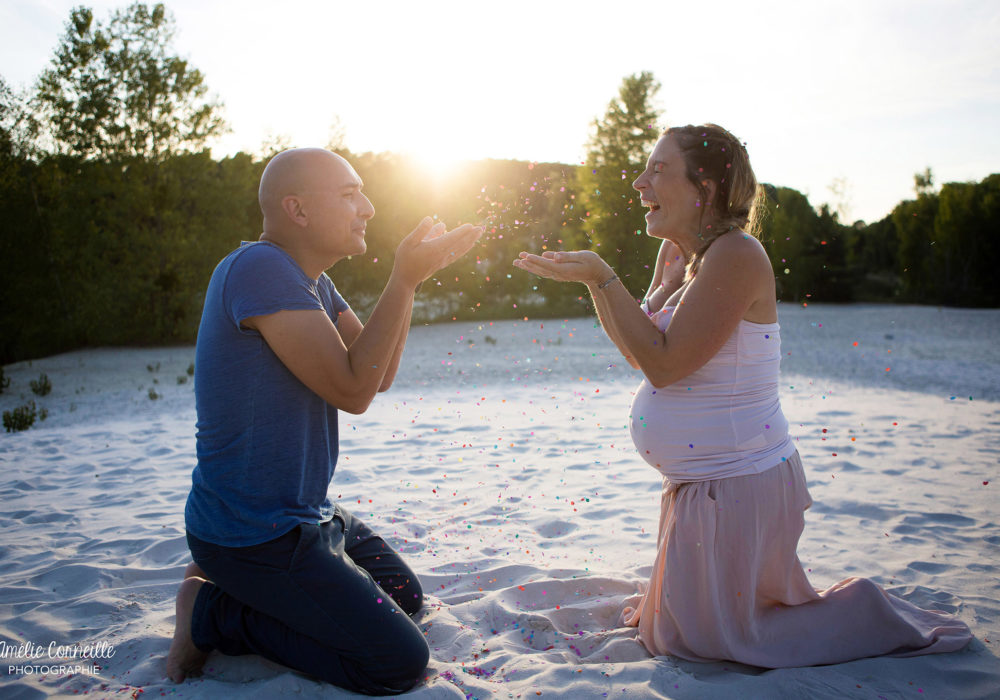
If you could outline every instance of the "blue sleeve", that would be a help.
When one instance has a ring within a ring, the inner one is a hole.
[[[286,253],[266,244],[251,244],[233,261],[226,280],[223,295],[224,308],[231,321],[237,326],[248,317],[272,314],[284,310],[325,310],[317,290],[317,286]]]

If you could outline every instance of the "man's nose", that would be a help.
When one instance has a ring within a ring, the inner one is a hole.
[[[371,202],[367,197],[363,195],[364,199],[364,204],[360,212],[360,216],[365,219],[371,219],[374,215],[375,211],[373,206]]]

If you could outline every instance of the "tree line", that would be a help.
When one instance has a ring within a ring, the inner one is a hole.
[[[256,240],[262,225],[256,197],[258,180],[273,148],[214,159],[205,146],[224,129],[220,104],[209,95],[202,74],[170,52],[174,21],[164,6],[136,3],[100,23],[86,7],[73,9],[50,65],[28,92],[16,93],[0,78],[0,364],[87,346],[194,342],[206,285],[216,263],[243,240]],[[660,114],[651,106],[659,84],[649,72],[626,77],[603,115],[594,120],[587,160],[579,165],[503,160],[472,161],[440,181],[428,177],[418,165],[394,153],[353,153],[341,143],[330,144],[355,165],[377,210],[368,227],[366,256],[336,265],[329,274],[362,317],[370,310],[388,276],[396,243],[428,212],[451,225],[470,220],[487,226],[481,242],[468,256],[422,287],[414,317],[419,321],[581,315],[590,311],[583,287],[542,280],[516,271],[510,264],[520,250],[595,248],[611,263],[636,298],[644,293],[659,242],[644,236],[644,212],[631,185],[660,133]],[[930,170],[915,177],[916,199],[899,203],[881,222],[845,225],[826,204],[817,209],[796,189],[770,186],[762,238],[774,266],[780,298],[790,301],[888,301],[969,306],[998,306],[1000,297],[990,279],[1000,258],[1000,173],[976,183],[948,183],[935,192]]]

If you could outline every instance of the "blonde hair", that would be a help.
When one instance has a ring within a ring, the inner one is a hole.
[[[745,147],[732,133],[718,125],[717,124],[690,125],[668,128],[663,135],[674,139],[685,161],[687,177],[698,189],[706,206],[702,207],[699,223],[699,236],[704,242],[695,252],[688,264],[688,277],[692,277],[697,271],[709,247],[722,234],[737,227],[753,237],[759,237],[761,219],[765,209],[763,188],[758,184]],[[712,223],[702,227],[705,210],[710,206],[714,216]],[[710,201],[706,183],[709,179],[716,184],[716,193]]]

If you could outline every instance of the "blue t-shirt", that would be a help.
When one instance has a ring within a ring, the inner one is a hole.
[[[349,308],[326,273],[313,281],[286,252],[267,242],[244,243],[220,262],[209,283],[197,340],[195,364],[195,392],[197,412],[197,462],[185,511],[186,529],[198,538],[221,546],[238,547],[254,545],[279,537],[303,522],[322,522],[332,518],[333,505],[326,495],[339,456],[337,410],[299,381],[281,362],[258,332],[239,326],[245,318],[289,310],[323,309],[336,324],[338,315]]]

